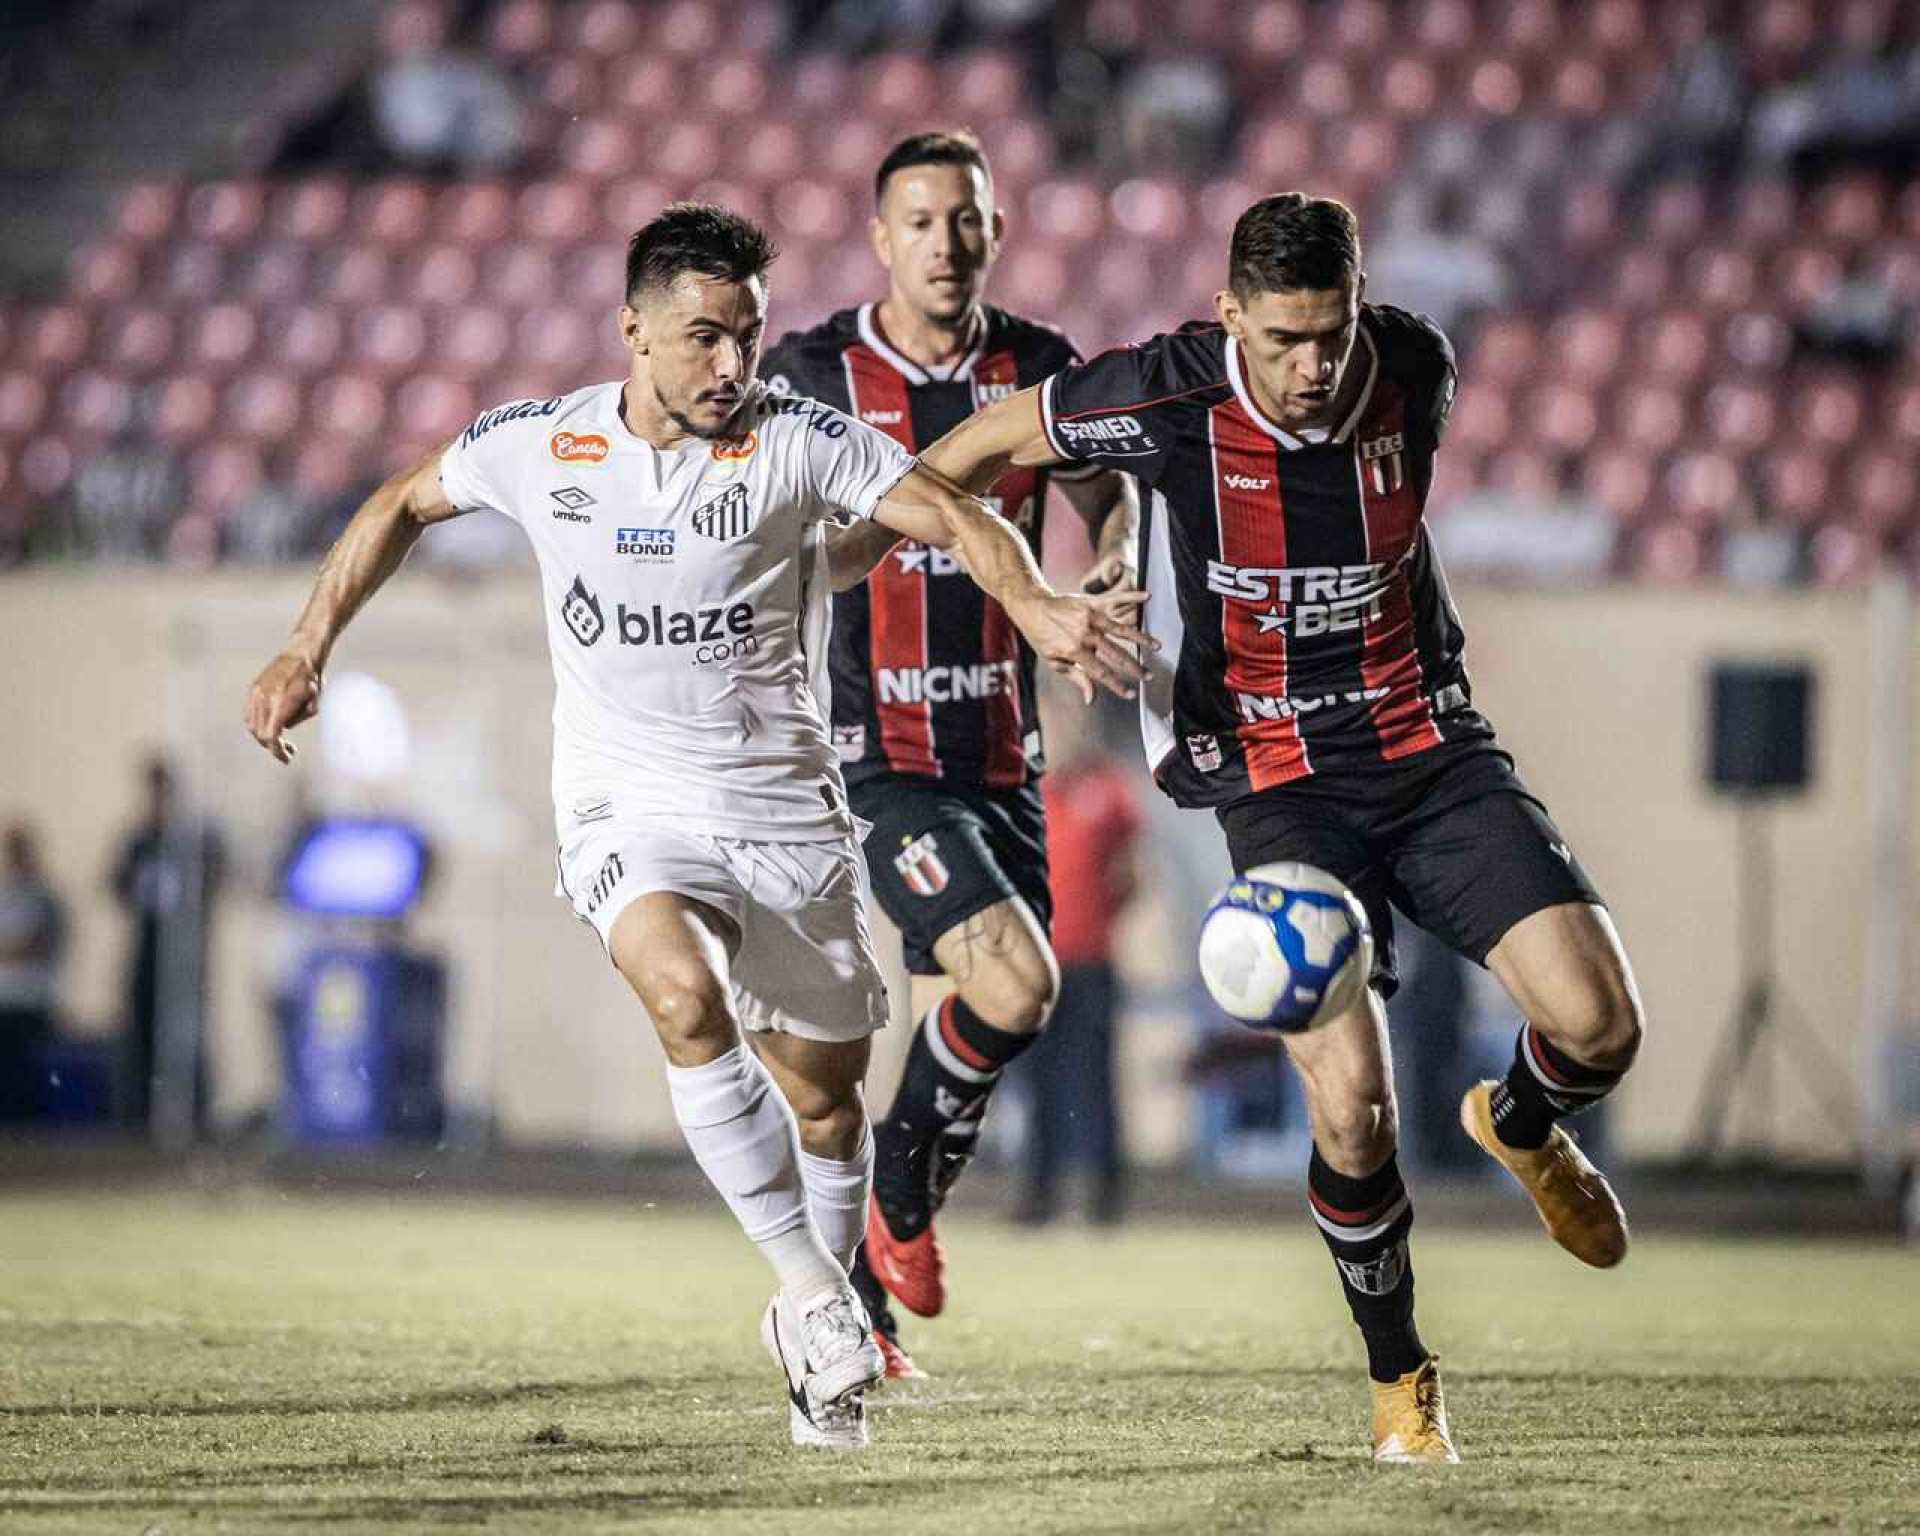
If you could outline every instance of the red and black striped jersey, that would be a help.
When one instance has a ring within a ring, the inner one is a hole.
[[[895,547],[863,585],[835,596],[830,656],[832,733],[850,783],[886,770],[974,785],[1023,786],[1043,765],[1034,691],[1034,655],[999,604],[983,594],[950,555],[908,539]],[[837,313],[814,329],[789,334],[767,353],[761,369],[770,387],[813,397],[893,436],[910,451],[924,449],[986,404],[1034,384],[1081,359],[1056,329],[987,306],[976,344],[949,370],[922,369],[887,343],[871,304]],[[1003,476],[986,499],[1021,532],[1039,557],[1049,470],[1013,469]],[[1092,467],[1068,465],[1067,474],[1096,472]]]
[[[1363,305],[1350,368],[1358,371],[1359,391],[1343,418],[1323,431],[1296,436],[1271,421],[1253,398],[1237,343],[1219,326],[1197,324],[1065,369],[1041,391],[1043,421],[1056,453],[1135,474],[1150,491],[1142,520],[1140,567],[1149,596],[1144,623],[1163,646],[1141,699],[1148,760],[1163,788],[1184,806],[1217,805],[1310,775],[1404,758],[1448,740],[1491,733],[1471,707],[1460,623],[1422,516],[1455,381],[1453,349],[1431,321],[1387,306]]]

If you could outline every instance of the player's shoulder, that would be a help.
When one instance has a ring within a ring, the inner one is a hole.
[[[1061,328],[1046,321],[987,305],[985,309],[986,331],[984,351],[1011,353],[1024,370],[1038,379],[1081,360],[1079,351]]]
[[[1101,379],[1108,394],[1116,390],[1133,393],[1132,405],[1172,405],[1206,396],[1213,388],[1229,388],[1225,333],[1219,323],[1194,321],[1175,330],[1095,354],[1083,370],[1088,377]]]
[[[548,434],[570,423],[578,423],[584,416],[596,415],[607,409],[609,396],[617,396],[621,383],[613,381],[586,386],[562,395],[541,399],[514,399],[483,410],[457,438],[457,446],[465,450],[487,438],[492,445],[507,446]]]
[[[838,379],[845,350],[859,339],[857,310],[850,308],[836,312],[815,326],[785,332],[765,354],[762,372],[770,388],[780,393],[809,393],[817,379]]]
[[[1381,361],[1382,370],[1390,377],[1402,377],[1418,382],[1432,381],[1453,371],[1455,364],[1454,350],[1447,336],[1430,317],[1389,305],[1368,303],[1362,306],[1362,316]]]

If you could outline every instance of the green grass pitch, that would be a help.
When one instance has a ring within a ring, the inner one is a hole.
[[[617,1204],[313,1198],[258,1191],[223,1195],[0,1197],[0,1532],[570,1531],[979,1533],[1081,1531],[1540,1532],[1920,1530],[1920,1277],[1914,1256],[1889,1246],[1647,1239],[1614,1274],[1586,1272],[1536,1234],[1415,1233],[1425,1337],[1443,1353],[1460,1469],[1374,1469],[1366,1459],[1367,1401],[1358,1350],[1319,1243],[1284,1196],[1270,1220],[1030,1236],[976,1216],[950,1222],[951,1314],[908,1335],[935,1380],[887,1389],[875,1402],[872,1451],[838,1456],[788,1446],[782,1389],[755,1336],[769,1280],[719,1211]]]

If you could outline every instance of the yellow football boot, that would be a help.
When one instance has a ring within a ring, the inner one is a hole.
[[[1547,1231],[1558,1244],[1583,1262],[1602,1269],[1616,1265],[1624,1258],[1629,1243],[1625,1213],[1607,1181],[1563,1128],[1555,1125],[1544,1145],[1536,1150],[1510,1147],[1499,1139],[1494,1127],[1490,1098],[1497,1081],[1485,1079],[1469,1089],[1462,1100],[1460,1118],[1463,1129],[1485,1151],[1511,1173],[1532,1200]]]
[[[1390,1383],[1370,1382],[1373,1401],[1373,1461],[1396,1464],[1433,1463],[1457,1464],[1460,1458],[1450,1438],[1436,1356],[1428,1358],[1420,1367]]]

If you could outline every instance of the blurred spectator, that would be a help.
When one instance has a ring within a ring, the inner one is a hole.
[[[1451,501],[1432,522],[1433,537],[1449,572],[1504,579],[1584,582],[1603,576],[1612,561],[1617,525],[1607,510],[1581,497],[1568,472],[1555,476],[1543,465],[1538,485],[1518,482],[1473,488]]]
[[[1794,584],[1802,574],[1802,544],[1794,530],[1776,521],[1762,504],[1750,502],[1734,513],[1720,538],[1721,575],[1730,586],[1753,590],[1767,590]]]
[[[51,552],[109,559],[138,560],[162,555],[168,532],[184,502],[186,483],[182,466],[148,438],[142,425],[128,425],[106,448],[83,461],[72,482],[64,517],[54,519]]]
[[[66,907],[47,882],[36,836],[24,822],[16,822],[7,827],[0,850],[0,1123],[30,1118],[37,1112],[37,1056],[55,1033],[59,970],[68,945]]]
[[[306,494],[293,476],[286,448],[277,446],[268,452],[259,481],[229,511],[219,526],[223,558],[248,563],[271,563],[309,556],[322,550],[321,529],[325,509]]]
[[[526,114],[511,82],[496,64],[482,54],[453,46],[451,12],[437,0],[405,0],[385,13],[380,40],[382,58],[367,75],[314,119],[290,133],[275,166],[286,171],[332,165],[372,175],[402,169],[432,175],[474,175],[511,168],[521,157],[529,135]]]
[[[1513,277],[1503,256],[1471,230],[1465,196],[1459,189],[1449,188],[1426,206],[1411,204],[1413,223],[1389,226],[1385,234],[1366,250],[1367,298],[1430,316],[1444,331],[1453,332],[1478,312],[1507,305],[1513,297]]]
[[[1115,119],[1127,169],[1135,171],[1163,170],[1197,176],[1214,174],[1224,159],[1232,124],[1232,94],[1225,70],[1215,60],[1195,53],[1144,58],[1121,81]]]
[[[1098,1223],[1117,1221],[1122,1213],[1125,1177],[1114,1076],[1115,1030],[1121,987],[1113,959],[1114,927],[1137,886],[1133,850],[1141,819],[1128,774],[1096,745],[1088,713],[1069,703],[1046,713],[1050,768],[1042,783],[1047,819],[1054,948],[1062,973],[1059,997],[1047,1030],[1012,1070],[1027,1088],[1029,1107],[1024,1188],[1015,1218],[1035,1224],[1055,1215],[1061,1177],[1078,1155],[1090,1176],[1089,1216]]]
[[[1857,260],[1847,274],[1832,290],[1797,317],[1794,327],[1796,346],[1805,354],[1818,358],[1878,366],[1893,361],[1901,352],[1905,312],[1887,283]]]
[[[112,890],[132,919],[132,950],[126,1001],[128,1118],[134,1125],[148,1125],[161,1094],[190,1096],[194,1126],[205,1130],[210,1108],[209,1072],[204,1045],[207,946],[224,865],[222,845],[212,825],[181,810],[173,771],[163,758],[153,757],[143,767],[145,802],[140,821],[126,834],[111,874]]]
[[[1764,166],[1786,168],[1805,178],[1818,179],[1850,165],[1876,168],[1897,179],[1920,169],[1920,52],[1891,52],[1877,36],[1854,36],[1811,76],[1766,94],[1754,108],[1750,136],[1751,154]]]
[[[1725,38],[1711,37],[1699,41],[1674,61],[1650,114],[1643,148],[1625,184],[1632,189],[1667,177],[1724,181],[1729,177],[1740,152],[1750,93],[1738,49]]]

